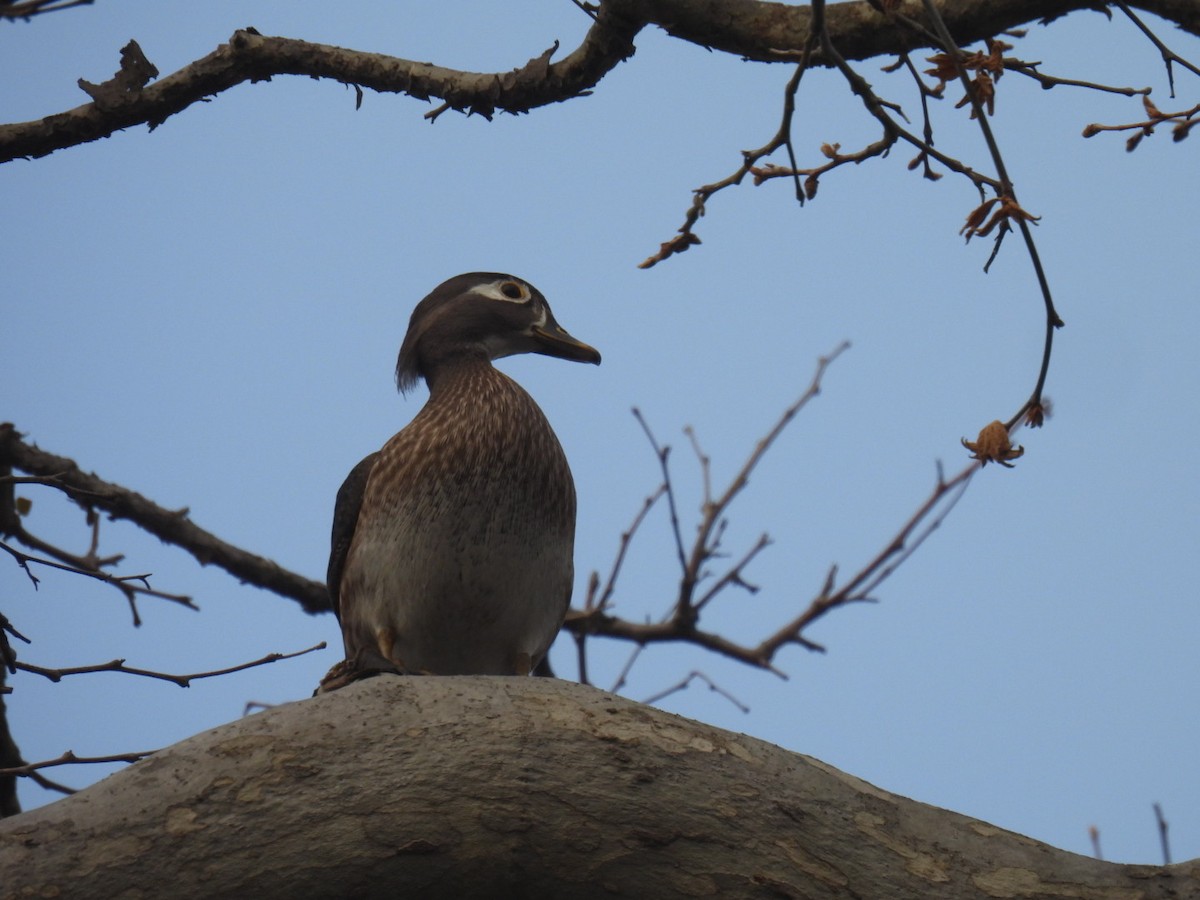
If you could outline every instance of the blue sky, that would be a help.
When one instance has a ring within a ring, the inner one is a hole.
[[[798,209],[785,181],[720,193],[698,227],[704,245],[646,272],[636,268],[681,222],[693,187],[722,178],[776,130],[787,68],[744,63],[645,30],[636,54],[583,99],[492,122],[448,114],[430,126],[421,101],[369,93],[355,112],[353,90],[300,77],[238,87],[161,125],[0,168],[0,201],[9,226],[0,253],[0,414],[41,446],[172,508],[188,507],[199,526],[315,579],[323,576],[333,495],[349,467],[407,422],[424,398],[397,396],[390,375],[411,307],[442,279],[466,270],[509,270],[540,287],[564,327],[604,352],[600,369],[531,356],[501,363],[542,405],[566,448],[578,483],[577,599],[593,569],[607,571],[621,534],[658,481],[657,463],[629,410],[637,405],[672,454],[686,523],[698,517],[700,474],[681,429],[693,426],[722,485],[810,378],[818,357],[849,339],[818,397],[778,441],[731,512],[727,547],[736,556],[765,531],[775,541],[748,570],[760,593],[723,596],[706,622],[738,639],[754,642],[796,614],[816,594],[831,563],[851,573],[877,552],[930,491],[939,459],[953,472],[966,460],[958,440],[1021,406],[1037,374],[1043,317],[1029,262],[1012,239],[986,276],[987,240],[964,245],[957,231],[978,197],[961,178],[931,183],[906,170],[908,151],[826,176],[816,201]],[[1176,861],[1200,855],[1197,555],[1199,492],[1188,448],[1197,437],[1195,146],[1158,133],[1128,155],[1119,136],[1079,137],[1085,124],[1139,119],[1138,100],[1034,84],[1011,73],[1001,81],[994,125],[1022,203],[1043,218],[1035,231],[1063,319],[1047,390],[1055,409],[1046,429],[1019,435],[1028,452],[1014,470],[985,469],[942,528],[878,593],[881,603],[836,611],[808,631],[829,653],[788,649],[777,660],[788,681],[683,647],[643,652],[623,693],[642,700],[698,669],[751,708],[747,714],[699,685],[661,701],[663,708],[809,754],[885,788],[1087,854],[1093,824],[1110,860],[1160,861],[1151,803],[1163,804]],[[511,69],[558,41],[574,47],[588,22],[571,2],[455,4],[101,3],[0,28],[0,121],[28,121],[84,103],[75,79],[104,80],[132,37],[164,75],[209,52],[239,27],[482,71]],[[101,550],[127,554],[120,573],[152,571],[156,588],[194,595],[201,613],[146,598],[136,631],[117,592],[48,570],[36,592],[17,566],[0,558],[0,608],[32,642],[21,659],[52,668],[111,660],[174,672],[203,671],[339,639],[335,622],[213,571],[123,523],[104,523]],[[240,716],[246,703],[303,699],[337,656],[334,650],[181,688],[112,673],[52,683],[20,673],[7,700],[13,731],[28,760],[152,749]],[[1180,71],[1172,102],[1157,51],[1127,23],[1086,12],[1032,31],[1012,52],[1058,75],[1153,89],[1160,109],[1192,106],[1198,82]],[[799,96],[794,138],[802,163],[817,164],[821,142],[856,149],[877,129],[835,74],[811,72]],[[618,584],[618,614],[656,618],[669,607],[678,573],[663,509],[646,521]],[[87,546],[82,514],[45,489],[28,489],[31,531],[70,547]],[[988,158],[953,89],[935,110],[938,148],[986,170]],[[920,114],[911,90],[877,60],[858,67],[883,95]],[[611,686],[630,648],[597,644],[590,661],[596,684]],[[1195,62],[1200,43],[1163,25],[1158,34]],[[52,776],[82,786],[109,770],[76,768]],[[552,655],[561,675],[573,673],[573,648],[562,640]],[[23,783],[27,808],[55,798]]]

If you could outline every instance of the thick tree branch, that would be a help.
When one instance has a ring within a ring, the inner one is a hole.
[[[961,900],[1007,897],[1137,897],[1147,900],[1195,896],[1200,860],[1170,866],[1116,865],[1062,851],[982,822],[893,795],[810,758],[588,688],[552,679],[380,677],[317,698],[276,708],[201,734],[150,757],[69,798],[0,823],[0,864],[6,893],[14,896],[159,895],[166,883],[177,900],[206,897],[574,897],[873,898]]]
[[[508,73],[472,73],[389,56],[258,34],[254,29],[241,30],[212,53],[153,83],[154,65],[127,46],[119,73],[111,81],[86,87],[94,102],[37,121],[0,126],[0,163],[23,157],[41,157],[60,149],[97,140],[134,125],[146,124],[153,128],[189,106],[246,81],[266,81],[276,75],[304,75],[422,99],[439,98],[447,108],[489,116],[498,111],[517,113],[584,95],[634,50],[633,40],[642,28],[655,24],[680,39],[762,62],[780,62],[801,51],[811,31],[811,8],[747,0],[605,0],[597,6],[591,27],[579,47],[557,62],[549,61],[558,45]],[[937,9],[958,41],[968,43],[1032,21],[1052,19],[1078,9],[1095,9],[1094,0],[941,0]],[[927,44],[920,31],[901,26],[864,1],[829,6],[826,16],[829,38],[845,59],[853,60],[908,51]],[[1160,16],[1193,33],[1200,34],[1200,7],[1185,0],[1144,0],[1135,6]],[[909,2],[901,8],[910,19],[925,22],[919,6]],[[830,61],[817,51],[808,64],[829,66]]]
[[[744,0],[619,0],[625,18],[659,26],[676,38],[762,62],[780,62],[780,50],[790,54],[799,53],[810,30],[811,7]],[[1093,0],[939,0],[937,7],[948,28],[963,45],[1025,24],[1049,21],[1077,10],[1095,10],[1101,5]],[[913,30],[897,26],[869,2],[848,2],[828,5],[824,12],[829,37],[846,60],[861,60],[883,55],[895,55],[929,45]],[[1200,34],[1200,8],[1187,0],[1147,0],[1129,5],[1153,13],[1195,34]],[[920,1],[904,0],[897,10],[930,31],[932,23],[922,14]],[[817,51],[811,65],[828,66],[832,62]],[[614,6],[612,0],[601,5]]]
[[[309,613],[329,611],[330,606],[325,584],[288,571],[272,561],[243,550],[220,539],[191,522],[187,510],[168,510],[135,492],[81,471],[74,461],[44,451],[24,441],[11,423],[0,423],[0,469],[8,466],[33,475],[54,478],[65,492],[82,507],[102,510],[112,518],[128,520],[167,543],[184,548],[203,565],[214,564],[243,581],[295,600]]]
[[[0,163],[19,157],[40,157],[62,148],[96,140],[133,125],[148,124],[152,129],[189,106],[246,81],[265,81],[276,75],[305,75],[315,78],[326,78],[382,92],[401,93],[420,99],[441,98],[451,108],[490,117],[497,110],[516,113],[581,95],[631,52],[633,32],[611,15],[599,15],[581,46],[559,62],[548,61],[555,47],[517,69],[507,73],[475,73],[452,70],[421,62],[278,37],[264,37],[252,29],[241,30],[207,56],[154,83],[131,83],[127,75],[130,57],[128,45],[122,55],[122,68],[112,81],[91,88],[94,102],[39,121],[0,126]],[[95,89],[111,88],[98,96]]]

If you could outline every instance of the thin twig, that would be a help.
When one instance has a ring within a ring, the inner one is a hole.
[[[613,683],[610,689],[610,693],[618,693],[626,685],[628,676],[633,666],[645,648],[645,644],[637,644],[631,651]]]
[[[29,577],[36,588],[40,581],[33,573],[30,567],[30,563],[88,577],[117,588],[128,598],[132,600],[135,595],[148,596],[165,599],[194,610],[199,608],[189,596],[168,593],[151,588],[149,582],[150,573],[126,575],[119,576],[91,567],[36,557],[19,550],[6,542],[0,540],[0,548],[10,554]],[[135,610],[135,624],[140,624]]]
[[[654,436],[640,410],[635,407],[632,411],[635,418],[641,426],[659,461],[663,477],[663,483],[662,488],[665,492],[667,498],[673,535],[675,540],[676,550],[681,567],[687,567],[686,558],[675,496],[671,481],[668,461],[671,447],[667,445],[660,446]]]
[[[795,171],[796,162],[791,132],[795,109],[795,97],[824,27],[823,3],[813,3],[809,33],[802,51],[798,55],[798,64],[785,87],[781,121],[776,133],[759,149],[742,151],[742,163],[735,171],[725,178],[694,190],[692,202],[685,214],[685,219],[674,237],[660,245],[660,249],[639,264],[639,268],[649,268],[673,255],[680,253],[701,242],[693,230],[696,223],[706,213],[706,204],[713,195],[729,187],[740,184],[754,169],[757,163],[780,148],[785,147],[791,164],[797,200],[803,205],[805,195]]]
[[[577,7],[594,21],[597,19],[597,8],[594,4],[586,2],[582,0],[571,0]]]
[[[1168,866],[1171,865],[1171,857],[1168,836],[1168,824],[1164,817],[1160,803],[1155,802],[1153,806],[1163,857],[1163,864]]]
[[[78,757],[73,751],[67,750],[60,757],[50,760],[24,764],[20,766],[0,769],[0,776],[29,776],[36,771],[41,769],[65,765],[84,764],[100,764],[118,762],[133,763],[152,755],[158,751],[134,752],[93,757]]]
[[[693,670],[677,683],[646,698],[642,702],[648,705],[656,703],[675,693],[685,690],[696,680],[702,681],[708,686],[710,690],[722,696],[744,713],[749,713],[751,708],[739,700],[731,693],[715,684],[708,676],[698,670]]]
[[[585,610],[606,609],[614,592],[617,579],[632,540],[647,515],[656,503],[667,491],[667,484],[663,483],[644,499],[643,503],[630,525],[620,536],[618,551],[604,583],[603,589],[596,594],[599,584],[598,573],[593,572],[591,584],[585,606]]]
[[[116,659],[105,663],[69,668],[51,669],[20,662],[15,663],[16,669],[39,675],[57,683],[66,676],[104,672],[114,672],[136,675],[170,682],[182,687],[189,687],[192,681],[225,675],[268,664],[301,656],[325,648],[327,644],[323,641],[305,650],[288,653],[271,653],[257,660],[217,670],[185,675],[176,675],[126,666],[124,659]]]
[[[72,460],[49,453],[26,441],[12,423],[0,423],[0,470],[9,466],[31,475],[57,479],[61,484],[56,485],[82,506],[101,510],[111,518],[129,520],[166,543],[183,548],[200,562],[217,566],[242,581],[297,601],[307,612],[314,613],[331,609],[325,584],[286,570],[275,563],[221,540],[191,522],[187,509],[169,510],[154,503],[138,493],[85,472]],[[0,526],[11,528],[19,526],[0,508]],[[43,554],[48,550],[34,547]]]
[[[819,359],[814,375],[807,388],[781,415],[769,431],[761,438],[720,496],[714,497],[706,479],[705,496],[701,506],[701,518],[690,551],[684,549],[681,527],[667,460],[670,448],[659,444],[639,410],[633,410],[662,466],[664,482],[658,491],[667,495],[681,573],[677,596],[671,610],[657,623],[632,623],[607,614],[605,607],[593,600],[598,589],[598,576],[593,577],[585,609],[569,611],[565,625],[579,644],[580,636],[597,634],[630,640],[641,646],[654,642],[676,641],[690,643],[770,671],[784,677],[757,648],[744,647],[718,634],[697,628],[700,613],[725,587],[739,586],[753,593],[758,589],[744,578],[744,568],[771,542],[765,534],[702,595],[696,599],[696,588],[704,580],[704,564],[717,556],[726,525],[725,512],[745,487],[758,464],[785,428],[819,391],[827,368],[850,346],[845,341],[828,355]],[[690,434],[703,470],[707,470],[708,460],[695,436]],[[638,657],[633,654],[617,682],[623,685],[629,668]],[[639,524],[653,498],[653,494],[634,521]],[[627,544],[623,538],[620,560]]]
[[[1048,279],[1029,225],[1029,215],[1012,215],[1006,221],[1015,220],[1022,237],[1040,289],[1045,309],[1046,324],[1042,358],[1034,389],[1027,400],[1005,425],[1010,432],[1026,412],[1040,405],[1052,355],[1054,331],[1065,325],[1055,308]],[[955,60],[959,78],[975,112],[975,117],[991,156],[1001,183],[997,195],[1003,200],[1010,199],[1013,207],[1020,210],[1015,191],[987,115],[962,62],[961,51],[951,35],[933,0],[923,0],[923,5],[943,45],[943,50]],[[1004,234],[1002,229],[997,238],[997,245]]]
[[[587,656],[587,641],[590,636],[587,632],[582,630],[571,634],[576,645],[577,665],[577,677],[578,683],[585,685],[591,685],[588,671]]]
[[[1014,59],[1005,58],[1003,62],[1006,70],[1017,72],[1038,82],[1044,89],[1048,90],[1058,86],[1070,86],[1127,96],[1148,95],[1153,91],[1150,87],[1140,88],[1111,86],[1092,82],[1046,75],[1036,68],[1042,63],[1032,63]]]
[[[68,9],[73,7],[92,4],[94,0],[24,0],[24,2],[14,2],[0,4],[0,18],[13,20],[18,19],[29,19],[37,15]]]
[[[1156,127],[1174,121],[1173,138],[1176,142],[1185,139],[1197,122],[1192,118],[1200,114],[1200,103],[1188,109],[1166,114],[1158,109],[1148,97],[1143,97],[1143,105],[1149,118],[1143,121],[1114,125],[1107,125],[1092,123],[1085,127],[1082,133],[1082,137],[1089,138],[1103,132],[1136,131],[1126,142],[1127,151],[1132,152],[1140,143],[1143,138],[1152,135]]]
[[[760,588],[756,585],[748,582],[744,578],[742,573],[745,568],[762,550],[771,545],[772,541],[764,532],[747,552],[698,599],[693,604],[697,613],[701,612],[713,598],[730,585],[735,585],[744,589],[751,594],[756,594]]]
[[[1175,99],[1175,88],[1172,64],[1177,63],[1195,74],[1200,76],[1200,69],[1177,54],[1165,45],[1150,28],[1145,25],[1124,0],[1115,0],[1115,4],[1155,46],[1159,51],[1166,67],[1171,98]]]
[[[714,499],[706,494],[696,538],[683,568],[674,616],[681,624],[694,620],[697,612],[694,600],[694,592],[702,577],[704,564],[715,556],[719,546],[722,518],[734,500],[748,484],[750,476],[774,442],[795,417],[819,392],[826,369],[849,347],[849,342],[843,342],[830,354],[819,359],[816,371],[808,387],[797,400],[787,407],[768,433],[758,441],[752,452],[721,495]],[[730,583],[739,577],[735,566],[734,576],[725,582]],[[758,542],[764,546],[765,534]],[[706,595],[706,603],[711,597]]]
[[[41,788],[63,794],[68,796],[77,793],[77,789],[62,784],[48,778],[37,771],[29,772],[27,777]]]
[[[821,646],[803,638],[803,630],[832,610],[851,603],[872,601],[871,592],[894,571],[899,560],[907,558],[941,523],[953,508],[980,464],[973,462],[947,482],[940,475],[932,492],[881,551],[840,587],[835,589],[837,568],[831,569],[819,594],[801,614],[780,628],[756,648],[756,653],[770,661],[783,646],[794,643],[813,650],[823,650]]]

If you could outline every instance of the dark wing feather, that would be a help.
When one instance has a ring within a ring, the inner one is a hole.
[[[331,551],[328,565],[326,582],[335,615],[341,620],[341,613],[339,600],[341,579],[359,515],[367,481],[379,454],[375,452],[362,459],[350,472],[339,489],[336,498],[331,537]]]

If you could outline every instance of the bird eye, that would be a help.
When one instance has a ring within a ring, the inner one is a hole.
[[[500,286],[500,290],[505,296],[511,300],[521,300],[524,296],[524,292],[519,284],[510,281],[505,283]]]

